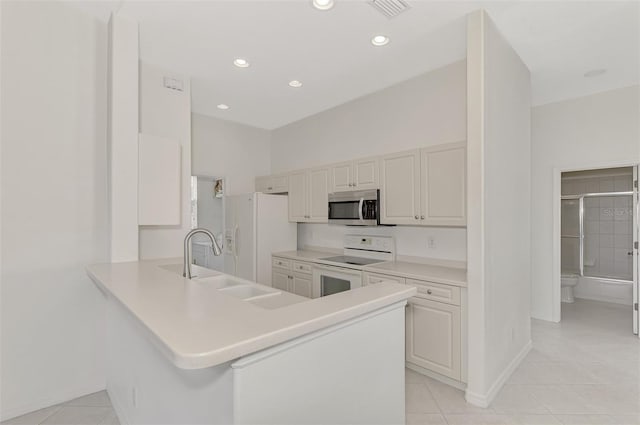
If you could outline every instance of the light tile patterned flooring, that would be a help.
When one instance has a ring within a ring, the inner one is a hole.
[[[484,425],[640,425],[640,340],[632,334],[630,308],[606,303],[578,300],[574,305],[563,304],[563,321],[559,324],[537,321],[532,321],[532,333],[534,348],[516,371],[488,409],[477,408],[465,402],[463,392],[407,369],[406,392],[407,424]],[[120,424],[104,391],[45,409],[2,423],[2,425],[34,424],[85,425],[107,425]]]

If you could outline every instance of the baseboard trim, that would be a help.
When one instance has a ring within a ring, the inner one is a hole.
[[[481,394],[472,392],[467,389],[465,393],[465,398],[468,403],[483,408],[488,408],[498,393],[512,374],[528,354],[532,348],[532,342],[530,339],[529,341],[502,372],[490,387],[486,394]]]
[[[7,408],[3,407],[0,413],[0,422],[2,422],[39,410],[67,402],[76,398],[104,390],[106,386],[102,385],[100,386],[93,386],[67,391],[55,396],[51,397],[42,398],[17,407]]]
[[[417,365],[407,362],[406,361],[405,367],[413,371],[448,385],[464,391],[466,389],[466,385],[464,382],[458,381],[429,370]]]

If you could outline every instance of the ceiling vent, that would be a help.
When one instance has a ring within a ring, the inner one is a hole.
[[[402,0],[371,0],[369,3],[377,10],[385,16],[390,19],[395,17],[410,8],[409,4]]]

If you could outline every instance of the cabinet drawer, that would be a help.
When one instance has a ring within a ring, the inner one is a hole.
[[[293,270],[300,273],[312,273],[312,266],[310,263],[295,261],[293,263]]]
[[[407,279],[407,284],[417,288],[417,297],[455,305],[460,305],[460,288],[453,286],[439,284],[430,282]]]
[[[393,281],[401,284],[405,284],[406,280],[405,278],[389,275],[365,272],[363,281],[365,285],[377,284],[383,281]]]
[[[291,264],[292,264],[291,260],[278,257],[273,257],[272,260],[272,266],[275,267],[283,269],[290,270],[291,268]]]

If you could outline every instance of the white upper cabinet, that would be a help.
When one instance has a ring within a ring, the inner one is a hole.
[[[138,172],[138,225],[181,225],[181,145],[178,141],[141,133],[139,137],[138,156],[139,163]]]
[[[345,162],[333,165],[330,169],[330,174],[331,192],[339,192],[357,190],[378,189],[379,164],[377,158],[369,158],[360,160]]]
[[[380,224],[398,224],[415,225],[420,223],[420,150],[415,150],[383,156],[380,160],[380,175],[381,185],[380,202]]]
[[[466,142],[446,144],[384,156],[380,159],[381,189],[381,224],[444,226],[466,226]]]
[[[379,158],[369,158],[367,159],[358,160],[353,162],[354,181],[354,185],[357,190],[379,189]]]
[[[264,176],[256,177],[255,182],[255,188],[256,192],[271,193],[287,193],[289,189],[288,188],[288,175],[271,175],[269,176]]]
[[[288,199],[289,221],[294,222],[304,222],[307,218],[307,198],[308,194],[307,171],[300,171],[289,175],[289,194]]]
[[[303,222],[326,223],[328,219],[329,167],[323,167],[295,172],[289,175],[289,221],[294,222]]]
[[[421,149],[421,221],[427,225],[439,225],[462,226],[466,225],[466,143],[454,143]]]
[[[353,171],[353,164],[351,161],[343,163],[333,165],[330,169],[332,184],[332,192],[336,192],[349,191],[353,190],[353,184],[354,180]]]
[[[307,221],[312,222],[328,223],[328,203],[329,181],[329,168],[316,168],[309,171],[308,208]]]

